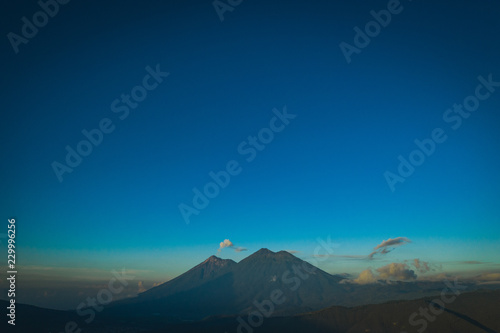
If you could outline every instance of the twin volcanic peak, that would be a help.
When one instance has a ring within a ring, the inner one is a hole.
[[[171,280],[158,286],[141,293],[138,297],[143,299],[148,298],[158,299],[179,292],[189,290],[226,274],[237,275],[243,275],[247,270],[252,284],[258,281],[257,275],[259,271],[262,271],[271,266],[274,270],[286,270],[288,266],[293,263],[300,265],[303,261],[284,250],[276,253],[264,248],[263,248],[237,263],[230,259],[222,259],[214,255],[210,257],[190,270]]]
[[[360,285],[349,283],[340,283],[345,277],[330,274],[304,261],[285,251],[273,252],[267,249],[261,249],[237,263],[232,260],[212,256],[183,274],[167,282],[143,292],[136,297],[110,303],[106,312],[111,315],[141,317],[153,314],[167,317],[173,320],[199,320],[209,316],[242,315],[251,313],[256,310],[256,305],[274,299],[271,295],[279,294],[280,303],[274,307],[273,316],[285,316],[317,310],[335,305],[348,306],[379,303],[396,299],[409,299],[434,294],[442,289],[442,282],[430,283],[399,283]]]
[[[269,299],[272,292],[278,290],[282,293],[282,297],[285,302],[277,309],[275,314],[293,314],[318,309],[338,303],[334,300],[344,292],[344,285],[340,284],[341,277],[329,274],[321,270],[285,251],[273,252],[267,249],[261,249],[237,263],[229,259],[223,259],[212,256],[183,274],[167,282],[143,292],[134,298],[112,303],[111,307],[126,306],[129,311],[135,313],[153,312],[185,319],[198,319],[213,315],[224,315],[246,313],[253,311],[255,302]]]

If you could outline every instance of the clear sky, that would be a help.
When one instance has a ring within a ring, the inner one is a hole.
[[[7,36],[0,45],[2,106],[0,129],[2,162],[0,202],[0,217],[17,219],[18,263],[36,272],[38,268],[102,270],[103,276],[120,267],[139,270],[143,280],[166,281],[213,255],[225,238],[249,251],[222,250],[219,256],[238,260],[261,248],[298,251],[299,258],[311,258],[317,237],[330,237],[338,245],[338,255],[368,255],[379,243],[390,238],[406,237],[412,241],[388,254],[392,262],[420,258],[448,270],[462,271],[471,269],[464,261],[479,261],[482,270],[498,269],[500,218],[500,158],[500,90],[492,92],[457,129],[442,117],[446,111],[476,92],[480,76],[500,82],[499,3],[489,0],[438,3],[426,1],[402,1],[399,14],[393,14],[391,22],[347,63],[339,44],[345,42],[354,45],[355,27],[364,28],[373,18],[369,11],[386,9],[388,1],[325,1],[243,1],[220,20],[211,1],[69,2],[15,53]],[[435,128],[441,128],[448,138],[392,192],[383,173],[397,173],[400,155],[407,159],[416,146],[414,140],[428,139]],[[178,206],[182,203],[193,207],[193,188],[201,189],[212,180],[209,173],[225,170],[229,161],[237,161],[240,172],[186,224]],[[60,181],[53,167],[54,160],[65,165],[66,145],[74,149],[85,137],[81,131],[98,128],[103,119],[111,120],[114,131],[103,135],[102,142]],[[293,116],[283,128],[251,161],[237,147],[250,148],[248,136],[256,136],[284,109]],[[23,16],[30,18],[41,8],[34,0],[2,5],[2,32],[21,34]],[[126,116],[121,96],[144,84],[144,77],[157,69],[170,75],[146,80],[146,84],[158,83]],[[331,273],[357,272],[378,264],[364,260],[351,261],[332,258],[321,266]]]

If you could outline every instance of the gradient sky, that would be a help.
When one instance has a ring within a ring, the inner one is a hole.
[[[457,1],[453,4],[424,1],[402,1],[403,9],[348,65],[338,45],[343,41],[353,44],[355,26],[362,27],[371,20],[370,11],[385,9],[388,1],[313,1],[243,1],[220,21],[210,1],[160,1],[70,2],[15,54],[6,36],[0,46],[2,109],[0,127],[2,163],[0,202],[0,216],[17,218],[18,265],[36,273],[40,267],[52,268],[60,280],[76,274],[66,269],[97,269],[105,274],[122,267],[137,270],[143,280],[166,281],[216,253],[220,242],[226,239],[249,250],[237,253],[225,248],[219,256],[238,260],[261,248],[301,251],[296,255],[307,260],[312,255],[318,237],[331,237],[341,255],[366,255],[385,239],[405,236],[413,241],[389,254],[391,262],[422,258],[452,272],[472,269],[464,261],[486,262],[475,270],[498,270],[500,244],[500,158],[500,87],[455,132],[442,118],[445,111],[474,92],[480,75],[500,81],[499,3],[492,1]],[[426,139],[437,126],[444,129],[449,138],[393,193],[385,181],[384,171],[396,172],[399,154],[407,157],[415,148],[414,139]],[[209,172],[223,170],[230,159],[239,161],[243,170],[187,225],[178,210],[179,203],[191,204],[194,186],[201,189],[210,179]],[[66,144],[74,148],[84,138],[80,131],[96,128],[103,117],[111,119],[116,128],[60,183],[50,165],[54,161],[64,162]],[[110,103],[142,82],[147,65],[171,73],[124,121],[111,111]],[[284,109],[298,116],[250,163],[236,150],[240,143],[269,125],[273,108]],[[20,33],[23,16],[30,17],[40,9],[35,0],[2,4],[2,33]],[[358,272],[376,263],[332,259],[321,266],[331,273]]]

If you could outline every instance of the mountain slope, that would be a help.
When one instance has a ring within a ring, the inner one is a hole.
[[[183,274],[167,282],[139,294],[138,301],[163,298],[177,293],[186,291],[195,288],[219,277],[231,271],[231,269],[237,264],[233,260],[227,259],[221,259],[215,256],[211,256],[206,260]]]
[[[271,293],[275,290],[282,292],[284,303],[277,307],[272,315],[297,313],[325,307],[332,304],[336,298],[345,293],[343,286],[339,284],[342,278],[327,273],[285,251],[275,253],[266,249],[262,249],[242,260],[234,269],[234,281],[233,288],[238,301],[235,305],[239,312],[246,313],[255,309],[254,301],[259,302],[270,299]]]
[[[212,256],[183,274],[167,282],[146,291],[133,298],[113,302],[107,308],[107,316],[116,317],[141,317],[153,315],[169,318],[173,321],[180,319],[191,320],[201,319],[206,316],[223,313],[228,313],[228,306],[234,298],[231,288],[226,288],[233,284],[232,271],[237,262],[222,259]]]

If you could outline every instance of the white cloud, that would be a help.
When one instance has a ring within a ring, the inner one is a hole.
[[[361,272],[357,278],[353,280],[342,280],[342,283],[350,283],[348,282],[359,284],[370,284],[375,283],[379,280],[386,280],[389,284],[391,280],[400,280],[405,281],[414,280],[418,277],[413,270],[409,269],[409,265],[402,263],[392,263],[376,269],[376,273],[373,272],[372,269],[367,269]]]
[[[233,245],[233,244],[229,239],[225,239],[224,241],[220,243],[220,249],[222,249],[226,247],[232,247]]]
[[[218,253],[220,253],[221,252],[223,248],[231,248],[235,250],[237,252],[247,251],[247,249],[242,247],[235,247],[234,244],[228,239],[226,239],[222,242],[220,242],[220,247],[219,245]]]
[[[375,283],[377,280],[371,269],[366,269],[359,274],[358,278],[354,279],[353,282],[359,284],[368,284]]]
[[[380,278],[387,280],[414,280],[418,277],[413,270],[409,269],[409,265],[402,263],[392,263],[377,269]]]

